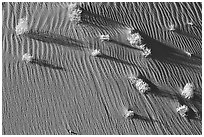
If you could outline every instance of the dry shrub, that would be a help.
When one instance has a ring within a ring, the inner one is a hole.
[[[193,97],[194,94],[194,90],[195,88],[193,83],[187,83],[184,87],[182,91],[181,90],[181,95],[185,98],[189,99]]]
[[[17,35],[20,35],[26,33],[24,32],[28,32],[28,20],[26,16],[25,18],[23,18],[19,19],[18,24],[19,25],[17,25],[15,30]]]
[[[29,53],[25,53],[22,57],[22,60],[27,62],[28,63],[32,61],[33,59],[33,55],[32,57]]]
[[[69,13],[68,11],[69,14],[68,15],[70,19],[71,22],[80,23],[82,21],[81,16],[82,11],[79,7],[77,3],[71,3],[68,7]]]

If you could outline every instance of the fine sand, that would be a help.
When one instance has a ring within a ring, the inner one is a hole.
[[[180,116],[176,111],[175,105],[179,97],[179,89],[189,82],[193,82],[195,86],[195,96],[188,104],[197,110],[200,115],[202,115],[202,53],[201,49],[202,43],[202,18],[201,14],[202,8],[202,3],[78,3],[83,9],[83,23],[79,24],[75,24],[71,22],[68,15],[70,11],[70,3],[2,3],[2,56],[3,60],[2,65],[3,86],[2,99],[2,134],[11,135],[27,135],[51,135],[77,134],[84,135],[104,135],[163,134],[188,134],[192,135],[202,134],[202,121],[192,116],[187,119]],[[140,50],[131,47],[127,39],[127,35],[130,29],[132,29],[141,34],[147,47],[152,49],[152,55],[148,58],[143,57]],[[139,75],[146,79],[152,87],[152,91],[146,95],[142,95],[132,86],[128,80],[129,74]],[[29,32],[24,35],[16,35],[15,29],[19,19],[28,17],[28,24]],[[29,53],[33,55],[38,61],[32,64],[26,63],[22,61],[22,54]],[[132,119],[124,119],[125,112],[129,109],[132,109],[137,115]],[[93,49],[99,49],[104,54],[99,57],[91,57],[89,52]],[[99,38],[100,34],[109,34],[112,39],[109,41],[101,42]],[[175,25],[176,31],[169,31],[168,29],[171,24]],[[185,51],[192,53],[190,58]],[[192,21],[193,25],[187,24]]]

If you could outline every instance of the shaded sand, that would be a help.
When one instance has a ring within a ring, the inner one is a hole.
[[[193,116],[186,120],[176,113],[175,104],[178,98],[179,88],[192,81],[196,87],[195,96],[190,104],[202,114],[202,106],[201,102],[202,98],[201,59],[202,54],[201,47],[202,43],[201,12],[202,10],[201,3],[78,3],[83,9],[83,23],[77,25],[70,22],[67,15],[69,12],[69,3],[3,3],[3,11],[2,15],[3,27],[2,45],[3,71],[2,114],[2,134],[14,134],[84,134],[107,134],[111,135],[120,134],[202,134],[202,120],[193,118]],[[130,29],[140,32],[143,37],[148,47],[152,49],[152,57],[146,59],[142,56],[140,51],[131,47],[127,40],[127,34]],[[130,73],[144,77],[152,87],[152,92],[146,95],[141,95],[128,81],[128,76]],[[24,35],[17,36],[15,32],[15,28],[20,18],[24,18],[28,16],[28,27],[30,31]],[[27,64],[21,60],[23,54],[29,53],[35,57],[36,61],[31,64]],[[132,120],[124,119],[124,115],[128,109],[132,109],[136,114]],[[98,57],[90,57],[90,49],[100,49],[102,56]],[[99,39],[100,34],[109,34],[112,39],[108,42],[101,42]],[[170,24],[176,25],[176,31],[167,31]],[[192,53],[191,59],[184,51]],[[194,25],[187,25],[191,20]]]

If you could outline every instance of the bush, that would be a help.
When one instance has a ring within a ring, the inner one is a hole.
[[[150,49],[146,47],[143,49],[142,55],[143,53],[143,56],[148,57],[150,54],[151,56],[151,49]]]
[[[108,41],[110,40],[110,36],[108,34],[106,35],[100,35],[99,39],[100,37],[100,40],[105,41],[105,40]]]
[[[179,113],[182,117],[186,117],[187,115],[187,113],[189,110],[188,106],[184,105],[181,106],[176,108],[177,113]]]
[[[175,25],[171,24],[169,27],[169,30],[172,31],[176,30],[176,29]]]
[[[71,3],[68,8],[69,8],[69,15],[68,15],[70,19],[70,21],[78,23],[82,22],[82,20],[81,15],[82,11],[77,4],[78,3]]]
[[[92,56],[94,57],[100,55],[101,54],[100,50],[94,49],[96,50],[92,50],[91,55]]]
[[[127,110],[125,113],[124,117],[129,119],[133,117],[135,115],[134,111],[130,110]]]
[[[133,34],[129,34],[127,37],[128,41],[130,42],[131,46],[135,47],[140,48],[140,47],[142,44],[142,39],[143,39],[139,33],[135,33]]]
[[[181,90],[181,95],[185,98],[189,99],[193,97],[194,93],[194,89],[195,89],[194,85],[191,83],[187,83],[184,87],[182,91]]]
[[[33,59],[33,55],[32,57],[29,53],[25,53],[22,57],[22,60],[27,62],[28,63],[32,61]]]
[[[24,32],[28,32],[28,22],[27,18],[28,17],[19,19],[18,24],[19,25],[17,25],[15,30],[17,35],[20,35],[26,33]]]
[[[137,90],[139,90],[140,93],[145,93],[151,90],[151,89],[147,83],[141,79],[133,76],[130,76],[129,79],[132,85],[134,85]]]

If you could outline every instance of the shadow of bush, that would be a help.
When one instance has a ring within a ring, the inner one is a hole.
[[[47,43],[52,43],[65,46],[67,47],[76,48],[84,48],[83,43],[80,41],[70,38],[65,36],[52,33],[48,32],[43,32],[36,30],[38,31],[34,30],[30,30],[28,33],[24,34],[26,37],[36,40],[41,41]]]
[[[139,32],[142,37],[143,37],[144,41],[144,42],[149,49],[150,47],[152,53],[151,58],[154,59],[164,62],[169,63],[178,64],[189,67],[194,68],[200,68],[202,64],[202,60],[194,57],[195,56],[190,57],[182,50],[172,47],[165,45],[165,44],[158,41],[152,38],[146,34],[138,30],[134,30],[133,33],[138,32]]]

